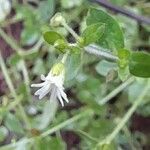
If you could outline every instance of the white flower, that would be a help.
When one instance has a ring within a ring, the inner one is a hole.
[[[69,101],[65,92],[64,91],[64,86],[63,88],[64,80],[64,67],[63,63],[59,63],[55,65],[54,65],[49,73],[46,77],[43,75],[41,75],[41,80],[45,82],[43,82],[38,84],[32,84],[31,87],[39,87],[40,89],[35,92],[35,95],[39,96],[39,99],[41,99],[50,92],[51,94],[50,99],[55,100],[57,98],[60,102],[63,107],[64,105],[64,100],[68,103]]]
[[[9,0],[0,0],[0,21],[3,21],[10,12],[11,8],[11,4]]]

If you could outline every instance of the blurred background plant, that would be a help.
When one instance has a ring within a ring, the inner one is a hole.
[[[117,66],[114,62],[105,60],[102,58],[87,54],[81,58],[77,53],[68,58],[66,66],[67,70],[65,82],[66,91],[70,103],[66,104],[63,108],[55,101],[50,101],[48,96],[42,100],[38,100],[34,95],[33,97],[34,89],[30,90],[30,84],[38,81],[41,74],[47,74],[54,63],[58,62],[61,58],[62,54],[43,40],[42,33],[53,28],[49,26],[51,17],[57,12],[61,12],[68,23],[75,32],[80,35],[86,27],[86,16],[88,9],[91,5],[109,13],[116,19],[123,31],[125,42],[125,47],[134,51],[145,51],[149,52],[150,48],[150,26],[146,23],[142,23],[120,13],[113,12],[96,3],[85,0],[11,0],[0,0],[0,69],[0,138],[1,150],[13,149],[18,150],[26,149],[45,150],[81,149],[86,150],[96,149],[113,150],[150,150],[150,104],[149,83],[148,79],[138,78],[130,78],[124,82],[120,81],[123,77],[117,73]],[[113,6],[124,8],[139,15],[150,17],[150,5],[149,1],[139,0],[108,0]],[[53,29],[65,37],[71,43],[76,42],[66,28],[60,26]],[[116,125],[120,124],[123,119],[124,117],[128,123],[116,131]],[[139,107],[135,106],[138,101],[144,100]],[[109,42],[111,48],[111,39]],[[112,141],[107,143],[107,140]]]

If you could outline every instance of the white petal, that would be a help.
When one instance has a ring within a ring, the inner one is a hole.
[[[63,100],[59,91],[57,89],[57,95],[60,102],[63,108],[64,104]]]
[[[41,87],[45,85],[45,82],[37,84],[32,84],[31,87]]]
[[[40,95],[39,94],[39,99],[41,99],[50,92],[50,87],[52,87],[48,84],[47,86],[46,84],[44,91],[43,89],[43,93],[42,91]]]
[[[45,91],[48,87],[46,86],[49,84],[44,85],[42,88],[41,88],[35,92],[35,95],[39,95]]]
[[[60,93],[63,99],[68,103],[69,103],[69,101],[65,92],[61,89],[59,89],[60,91]]]
[[[53,77],[50,72],[45,78],[47,80],[49,80]]]
[[[41,80],[44,81],[46,80],[46,78],[42,73],[41,78]]]

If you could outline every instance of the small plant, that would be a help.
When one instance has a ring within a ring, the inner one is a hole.
[[[54,0],[47,0],[35,2],[25,1],[23,5],[13,0],[12,7],[16,12],[15,16],[10,19],[3,20],[8,13],[7,12],[0,23],[0,35],[3,39],[14,51],[12,55],[6,59],[2,55],[2,49],[0,53],[0,67],[6,84],[10,93],[6,91],[0,98],[1,102],[0,113],[0,138],[1,146],[0,150],[14,149],[21,150],[24,146],[24,149],[47,150],[60,149],[64,150],[69,148],[69,136],[76,139],[77,137],[78,144],[70,146],[71,148],[87,150],[89,149],[102,150],[107,150],[128,149],[136,149],[140,147],[142,149],[143,143],[138,142],[136,133],[132,133],[129,128],[128,122],[130,121],[132,126],[131,116],[135,113],[145,116],[149,116],[150,66],[150,54],[143,50],[141,51],[135,50],[134,43],[130,41],[135,40],[133,36],[128,42],[127,35],[138,26],[131,27],[131,31],[127,26],[130,21],[126,18],[121,21],[97,6],[89,6],[90,2],[61,0],[60,6]],[[23,19],[23,27],[20,42],[14,40],[1,29],[9,24],[18,22]],[[9,132],[12,136],[8,145],[4,142],[9,136]],[[29,46],[34,45],[30,49],[26,50],[22,48],[24,45]],[[55,5],[61,12],[54,14]],[[144,139],[147,135],[137,135]],[[136,41],[141,40],[137,35]],[[33,95],[35,88],[39,88]],[[78,28],[74,25],[76,20]],[[148,30],[146,25],[143,29]],[[137,31],[132,34],[136,35]],[[72,14],[73,18],[69,16]]]

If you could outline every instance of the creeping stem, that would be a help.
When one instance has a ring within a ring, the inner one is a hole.
[[[150,89],[150,81],[149,79],[145,87],[142,92],[138,98],[139,99],[136,99],[131,107],[120,121],[119,123],[110,135],[107,136],[104,140],[99,142],[97,145],[98,146],[102,145],[103,144],[110,144],[113,140],[118,134],[120,131],[125,125],[130,118],[136,110],[138,106],[141,106],[139,105],[143,102],[144,98],[149,91]]]
[[[1,52],[0,53],[0,66],[2,70],[4,77],[9,88],[11,92],[13,97],[14,97],[15,101],[18,101],[18,97],[15,91],[15,89],[11,80],[10,76],[9,76],[7,68],[2,57]],[[20,103],[18,103],[18,108],[23,119],[25,124],[26,124],[26,128],[29,129],[30,129],[30,124],[25,112],[24,109]]]
[[[116,88],[105,97],[100,101],[99,102],[100,105],[104,105],[106,103],[114,97],[129,85],[135,81],[135,78],[134,77],[130,77],[129,79],[124,82]]]

